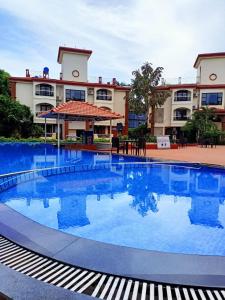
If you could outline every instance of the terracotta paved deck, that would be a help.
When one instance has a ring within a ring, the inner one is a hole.
[[[215,148],[202,148],[198,146],[187,147],[178,149],[150,150],[147,150],[146,156],[165,159],[183,161],[192,162],[196,162],[212,164],[221,165],[225,166],[225,146],[218,146]]]

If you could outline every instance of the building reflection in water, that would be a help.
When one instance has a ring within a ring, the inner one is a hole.
[[[205,170],[185,168],[177,166],[151,166],[153,167],[129,170],[125,176],[125,180],[128,194],[133,196],[132,203],[129,205],[133,208],[136,209],[139,214],[144,217],[150,212],[157,213],[159,209],[157,205],[161,196],[166,195],[174,196],[174,202],[178,202],[180,198],[186,198],[191,199],[191,207],[188,212],[188,216],[191,224],[221,228],[224,228],[219,220],[219,213],[220,205],[225,203],[225,174],[221,174],[221,172],[210,173],[210,169]]]
[[[75,174],[69,178],[67,178],[67,181],[63,180],[57,184],[57,193],[61,195],[60,200],[60,210],[57,214],[58,222],[58,229],[66,229],[70,227],[82,227],[90,224],[90,221],[87,215],[87,206],[86,202],[87,196],[92,195],[96,195],[96,200],[100,201],[102,195],[109,195],[112,200],[114,197],[114,193],[113,191],[114,187],[117,191],[121,191],[122,178],[113,172],[109,170],[99,171],[95,171],[95,177],[93,177],[93,173],[89,172],[84,172],[79,174]]]
[[[219,211],[220,205],[224,203],[224,197],[220,197],[224,194],[222,190],[224,186],[224,182],[220,182],[224,179],[219,175],[207,173],[203,173],[195,175],[195,188],[193,191],[193,195],[191,203],[191,208],[188,213],[191,223],[191,224],[208,226],[211,227],[223,228],[223,227],[218,219],[219,217]]]
[[[90,220],[87,214],[87,205],[86,201],[88,196],[96,196],[96,201],[101,201],[102,197],[107,195],[107,201],[115,199],[113,196],[127,193],[132,199],[129,205],[131,209],[135,209],[143,218],[152,213],[156,214],[160,208],[160,202],[167,198],[163,196],[170,196],[174,198],[174,202],[185,201],[191,206],[187,210],[187,215],[192,225],[197,225],[210,227],[223,228],[219,217],[220,207],[224,204],[225,198],[225,173],[221,171],[216,171],[210,172],[210,169],[194,169],[163,165],[158,165],[144,166],[140,168],[132,167],[127,168],[122,163],[103,170],[96,170],[93,172],[87,172],[71,173],[55,177],[43,178],[29,183],[29,189],[24,189],[22,184],[16,187],[19,195],[26,201],[26,205],[30,207],[31,201],[42,201],[44,209],[48,209],[50,204],[49,199],[55,198],[60,199],[60,208],[57,213],[58,225],[58,229],[65,229],[71,227],[82,227],[90,224]],[[176,202],[172,208],[176,210]],[[3,202],[9,201],[7,197]]]
[[[60,212],[59,210],[57,214],[58,222],[58,228],[61,229],[66,229],[70,227],[82,227],[87,225],[91,223],[90,222],[86,214],[86,197],[78,194],[79,195],[73,195],[70,197],[61,198],[60,201]]]

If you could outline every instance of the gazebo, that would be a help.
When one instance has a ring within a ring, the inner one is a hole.
[[[38,116],[45,119],[45,141],[46,139],[46,119],[53,118],[57,120],[57,143],[60,148],[60,120],[69,121],[82,121],[91,122],[94,124],[95,121],[103,121],[110,120],[110,135],[112,131],[112,120],[125,118],[124,116],[106,109],[98,107],[94,105],[87,102],[74,101],[70,101],[62,104],[44,113],[42,113]]]

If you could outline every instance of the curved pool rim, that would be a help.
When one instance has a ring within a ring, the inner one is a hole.
[[[83,238],[59,231],[40,224],[26,217],[4,204],[0,203],[0,234],[14,242],[33,251],[69,264],[96,271],[138,279],[142,279],[172,284],[215,287],[225,288],[225,256],[219,256],[188,254],[172,253],[132,248],[125,246],[114,245]],[[201,167],[211,167],[220,169],[224,169],[223,166],[200,164],[193,163]],[[43,169],[42,171],[48,175],[48,169]],[[29,174],[33,174],[35,170],[30,170]],[[187,165],[186,161],[178,164]],[[159,163],[165,163],[166,161],[159,161]],[[175,163],[168,160],[167,163]],[[71,166],[58,168],[70,168]]]

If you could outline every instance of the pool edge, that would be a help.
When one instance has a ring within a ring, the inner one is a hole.
[[[38,223],[22,215],[4,204],[0,204],[0,234],[14,242],[24,247],[48,257],[61,261],[65,263],[100,272],[137,279],[180,285],[225,288],[225,257],[221,256],[210,256],[183,254],[177,254],[146,250],[137,249],[109,244],[95,241],[73,236],[45,226]]]

